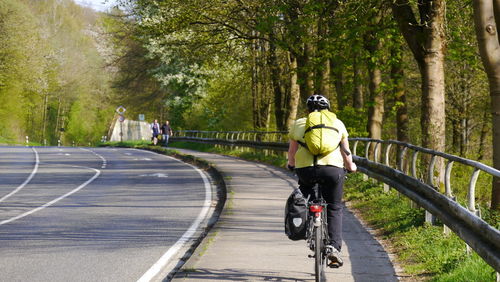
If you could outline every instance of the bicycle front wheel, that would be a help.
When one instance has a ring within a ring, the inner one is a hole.
[[[326,263],[326,259],[324,255],[324,250],[325,248],[323,234],[323,225],[314,228],[314,234],[315,256],[315,274],[316,282],[322,282],[326,281],[325,272]]]

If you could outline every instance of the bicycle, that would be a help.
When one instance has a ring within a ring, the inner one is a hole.
[[[327,265],[332,268],[337,268],[343,265],[342,260],[326,264],[333,249],[326,248],[330,241],[328,233],[327,214],[327,203],[323,198],[320,190],[320,186],[317,182],[313,188],[313,193],[307,197],[307,203],[309,212],[308,225],[308,229],[306,235],[306,241],[310,249],[314,253],[308,256],[315,259],[315,282],[321,282],[326,281],[325,270]]]
[[[327,203],[322,195],[320,182],[316,177],[312,189],[312,193],[307,194],[306,203],[306,207],[308,212],[305,238],[310,250],[314,253],[307,257],[315,259],[315,282],[321,282],[326,281],[325,270],[327,265],[332,268],[337,268],[343,266],[343,261],[338,256],[334,256],[334,260],[327,264],[330,256],[334,254],[333,247],[327,248],[330,243],[330,240],[328,232],[327,213]],[[288,169],[295,172],[295,168],[288,165]]]

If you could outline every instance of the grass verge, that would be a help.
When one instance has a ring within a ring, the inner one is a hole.
[[[447,235],[443,233],[443,226],[434,226],[424,223],[424,210],[413,207],[408,199],[400,195],[393,189],[388,193],[384,193],[382,185],[363,180],[361,174],[355,174],[347,180],[345,187],[345,200],[350,202],[351,206],[361,214],[364,221],[379,231],[383,239],[390,244],[397,254],[397,259],[407,274],[418,280],[429,281],[496,281],[494,269],[486,263],[476,254],[468,255],[466,251],[466,244],[454,233]]]
[[[381,184],[377,184],[370,181],[363,181],[361,174],[352,174],[346,182],[344,198],[370,226],[379,231],[382,237],[396,251],[398,263],[403,267],[404,271],[414,279],[425,281],[496,281],[495,271],[476,254],[467,255],[465,243],[455,234],[444,235],[442,226],[432,226],[424,223],[424,210],[413,207],[408,199],[400,195],[393,189],[388,193],[384,193]],[[281,167],[285,167],[286,161],[284,156],[267,155],[259,152],[242,151],[205,144],[182,142],[175,142],[170,146],[206,152],[211,152],[234,156],[249,160],[263,162]],[[120,144],[113,144],[119,146],[140,147],[147,145],[127,142]]]

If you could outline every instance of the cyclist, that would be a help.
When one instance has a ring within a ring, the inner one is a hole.
[[[314,157],[307,148],[300,144],[304,144],[304,138],[306,118],[301,118],[296,120],[290,129],[289,134],[290,140],[288,154],[288,168],[293,171],[294,168],[299,179],[299,188],[306,197],[312,193],[312,189],[316,183],[320,184],[322,195],[327,203],[327,215],[328,231],[331,243],[327,245],[330,262],[341,266],[343,263],[341,256],[342,232],[342,209],[343,185],[345,177],[345,169],[354,172],[357,170],[356,164],[353,162],[349,147],[348,138],[348,133],[343,122],[338,119],[335,120],[334,127],[338,129],[341,136],[341,140],[339,146],[332,152],[324,156],[317,157],[316,166],[314,163]],[[326,97],[317,94],[310,96],[307,100],[307,106],[309,113],[318,110],[330,109],[330,103]]]

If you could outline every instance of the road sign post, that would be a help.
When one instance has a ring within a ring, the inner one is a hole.
[[[124,114],[126,112],[126,108],[122,106],[118,106],[120,107],[117,107],[116,111],[119,115],[120,129],[120,142],[123,142],[123,123],[125,119]]]

